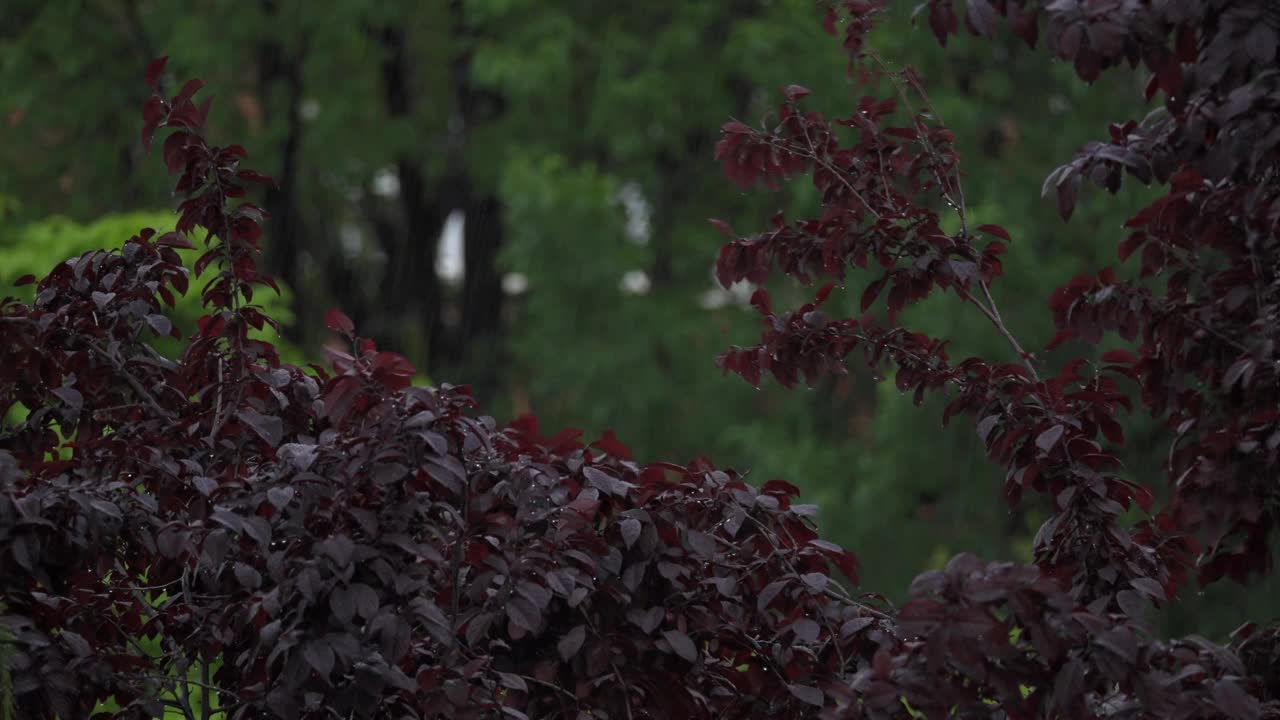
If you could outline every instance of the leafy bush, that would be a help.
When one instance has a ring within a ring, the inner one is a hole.
[[[775,269],[807,285],[829,279],[806,305],[779,313],[762,287],[751,300],[767,328],[756,347],[729,349],[718,364],[757,385],[766,372],[785,386],[844,371],[849,356],[859,351],[876,373],[890,365],[899,391],[947,396],[943,421],[971,416],[991,459],[1007,470],[1004,492],[1012,507],[1027,490],[1048,495],[1053,509],[1034,541],[1035,576],[1055,578],[1068,593],[1064,604],[1116,658],[1072,658],[1046,676],[1018,678],[1032,692],[1018,701],[1006,665],[976,647],[956,648],[954,633],[980,637],[1021,613],[1010,594],[966,630],[946,629],[973,606],[1018,586],[1007,577],[979,590],[965,584],[977,566],[970,560],[917,580],[915,588],[944,601],[905,606],[926,645],[902,644],[881,664],[880,680],[894,680],[924,652],[934,673],[953,660],[953,691],[909,700],[928,716],[942,716],[976,699],[1060,717],[1129,713],[1193,717],[1220,712],[1235,718],[1274,712],[1275,675],[1253,681],[1224,678],[1192,691],[1184,682],[1136,678],[1215,651],[1202,641],[1156,649],[1103,622],[1102,617],[1140,622],[1145,604],[1173,598],[1193,568],[1202,586],[1228,575],[1241,583],[1268,573],[1280,502],[1280,368],[1274,319],[1280,308],[1277,159],[1280,132],[1270,112],[1279,99],[1274,64],[1280,16],[1271,3],[1050,3],[969,1],[963,19],[972,33],[990,37],[1003,16],[1029,47],[1037,44],[1043,15],[1051,48],[1087,81],[1124,62],[1151,70],[1147,99],[1163,92],[1166,103],[1144,121],[1111,125],[1108,141],[1089,143],[1044,182],[1069,220],[1084,179],[1116,193],[1125,174],[1170,190],[1127,222],[1118,259],[1140,254],[1141,264],[1128,280],[1111,267],[1077,277],[1048,298],[1057,333],[1043,353],[1027,351],[1005,324],[993,293],[1011,237],[1003,227],[976,223],[966,208],[954,135],[941,124],[916,73],[890,67],[863,43],[884,5],[874,0],[846,0],[827,10],[826,29],[842,34],[856,84],[870,94],[881,80],[896,93],[860,97],[854,114],[833,121],[800,107],[808,89],[790,85],[774,126],[758,129],[730,121],[715,154],[740,188],[809,175],[823,202],[821,217],[788,223],[780,212],[770,230],[743,238],[717,222],[729,238],[717,265],[720,283],[765,283]],[[1012,362],[973,357],[952,363],[945,337],[930,337],[895,324],[900,311],[935,292],[949,292],[987,319],[1008,342]],[[1140,407],[1170,430],[1168,476],[1172,497],[1157,511],[1154,491],[1126,475],[1118,451],[1125,439],[1117,416],[1134,405],[1125,384],[1136,383]],[[820,310],[851,267],[878,266],[879,276],[860,289],[861,317],[831,318]],[[931,0],[920,7],[941,44],[958,31],[960,15],[950,0]],[[1090,363],[1088,349],[1114,333],[1127,344]],[[1266,709],[1237,689],[1246,687],[1274,698]],[[1219,670],[1239,675],[1238,661],[1214,654]],[[946,231],[938,207],[954,215],[957,231]],[[1046,360],[1072,350],[1053,374]],[[1058,649],[1040,646],[1037,661],[1055,658]],[[1248,623],[1236,633],[1244,643],[1256,630]],[[854,130],[856,141],[846,142],[840,126]],[[1201,697],[1167,695],[1175,688]]]
[[[588,444],[572,429],[547,437],[531,417],[503,426],[477,413],[465,387],[414,387],[410,363],[362,338],[341,311],[325,318],[350,351],[329,350],[329,369],[291,366],[251,331],[274,322],[253,299],[275,283],[256,269],[262,211],[242,199],[249,184],[272,181],[242,166],[246,150],[207,144],[196,79],[170,98],[157,92],[143,106],[145,144],[164,128],[163,156],[183,198],[174,232],[139,231],[119,252],[93,251],[44,275],[32,302],[0,301],[0,411],[20,401],[31,414],[0,428],[0,561],[16,708],[22,718],[83,717],[111,697],[114,717],[182,717],[837,718],[1280,718],[1276,631],[1242,629],[1233,648],[1194,638],[1158,641],[1143,626],[1144,609],[1170,596],[1197,564],[1201,582],[1268,571],[1280,400],[1270,317],[1277,303],[1273,152],[1261,135],[1272,88],[1257,42],[1239,42],[1258,28],[1209,2],[1201,11],[1058,2],[1045,9],[1054,46],[1088,78],[1127,51],[1157,72],[1170,112],[1147,124],[1122,126],[1051,179],[1067,216],[1082,176],[1114,188],[1122,169],[1172,185],[1171,193],[1135,219],[1127,249],[1144,244],[1142,278],[1125,284],[1110,270],[1078,280],[1052,297],[1063,353],[1114,328],[1141,342],[1092,369],[1072,358],[1056,374],[1006,330],[992,293],[1010,234],[967,217],[952,138],[931,113],[907,108],[907,125],[890,125],[899,102],[929,104],[916,77],[867,57],[861,43],[881,4],[845,0],[828,13],[865,85],[889,79],[899,97],[863,99],[843,124],[857,135],[852,145],[821,115],[799,109],[807,90],[791,85],[772,129],[729,122],[717,155],[740,186],[809,174],[823,198],[823,216],[743,238],[732,232],[718,264],[721,282],[765,282],[775,267],[805,283],[877,261],[883,274],[861,291],[865,311],[887,296],[887,314],[832,320],[819,311],[834,285],[794,312],[776,312],[763,288],[752,301],[767,321],[761,344],[723,354],[720,365],[757,383],[766,371],[786,385],[842,370],[847,356],[862,349],[874,369],[893,366],[900,390],[949,393],[948,416],[971,416],[993,459],[1008,468],[1006,496],[1015,503],[1027,489],[1051,497],[1054,511],[1034,544],[1035,564],[987,563],[965,553],[916,579],[902,608],[846,590],[838,575],[856,584],[858,559],[817,535],[793,485],[773,479],[758,489],[705,461],[640,464],[612,433]],[[1154,492],[1119,474],[1116,414],[1133,403],[1117,379],[1138,382],[1142,407],[1171,424],[1174,497],[1130,530],[1122,518],[1154,509]],[[948,360],[945,342],[894,325],[899,310],[936,289],[949,290],[1006,336],[1015,361]],[[179,359],[164,357],[147,340],[166,334],[161,301],[210,269],[200,318]],[[1016,2],[970,1],[966,21],[981,34],[1002,14],[1033,44],[1037,12]],[[959,25],[952,2],[929,3],[929,22],[942,41]],[[202,227],[206,245],[189,272],[178,253]],[[1227,151],[1244,132],[1265,161]],[[939,207],[959,213],[959,231],[945,232]],[[154,90],[165,67],[160,59],[146,73]],[[1169,34],[1182,38],[1175,53],[1160,53]]]
[[[163,232],[171,230],[175,222],[171,211],[142,211],[106,215],[88,223],[79,223],[63,216],[55,216],[17,226],[8,231],[0,241],[0,283],[9,288],[24,276],[42,274],[54,264],[98,249],[114,247],[141,227],[151,227]],[[204,314],[197,294],[173,294],[174,304],[164,313],[183,338],[196,330],[198,318]],[[285,325],[292,322],[289,288],[282,286],[280,295],[272,294],[261,299],[264,311]],[[171,355],[181,353],[182,344],[172,337],[170,341],[158,340],[156,346],[163,354]],[[176,248],[185,265],[190,265],[199,256],[195,249]],[[303,355],[297,350],[286,346],[283,350],[288,359],[300,361]],[[27,301],[34,299],[29,287],[19,289],[18,296]],[[272,333],[259,336],[264,339],[276,336]]]
[[[14,720],[14,699],[12,673],[10,668],[13,651],[13,638],[7,626],[0,624],[0,720]],[[4,607],[0,605],[0,614],[3,614]]]
[[[832,564],[853,575],[854,556],[817,538],[787,483],[772,482],[759,491],[706,463],[641,465],[610,435],[588,446],[568,432],[544,439],[530,418],[504,428],[473,414],[464,388],[411,388],[413,369],[401,356],[377,350],[336,310],[327,323],[350,342],[351,353],[331,351],[332,372],[283,364],[270,344],[248,333],[272,322],[252,300],[271,281],[256,270],[260,213],[251,203],[231,204],[250,183],[270,180],[240,166],[244,149],[210,147],[199,133],[205,112],[191,99],[201,84],[192,80],[172,99],[154,95],[144,108],[145,136],[166,127],[163,155],[185,198],[174,232],[141,231],[118,252],[96,251],[56,267],[38,283],[32,304],[9,298],[3,304],[2,404],[20,402],[33,411],[0,435],[0,569],[18,651],[13,662],[15,699],[24,717],[83,717],[107,697],[116,716],[212,713],[216,703],[199,703],[194,688],[209,689],[227,716],[352,714],[362,717],[532,715],[591,708],[620,718],[647,707],[677,716],[742,704],[781,710],[812,703],[821,691],[803,682],[801,667],[837,665],[839,627],[887,621],[886,613],[852,599],[829,575]],[[180,255],[197,225],[209,230],[209,244],[193,264],[196,277],[213,268],[200,300],[208,309],[179,359],[165,358],[146,343],[170,329],[156,320],[164,295],[185,290],[190,281]],[[797,669],[789,680],[768,668],[776,651]],[[154,88],[163,62],[147,73]]]

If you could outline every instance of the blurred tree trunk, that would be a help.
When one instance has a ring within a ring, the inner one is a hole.
[[[497,261],[503,238],[501,205],[494,188],[478,188],[467,164],[466,149],[469,131],[503,112],[503,100],[476,88],[471,79],[476,32],[466,23],[464,0],[452,0],[449,4],[452,40],[457,43],[448,74],[454,105],[446,147],[446,171],[440,194],[448,213],[458,209],[464,213],[464,272],[458,325],[447,335],[448,345],[441,350],[441,357],[459,383],[470,384],[478,397],[491,402],[496,396],[500,385],[499,373],[503,343],[501,322],[503,295]]]
[[[464,278],[460,335],[465,343],[460,349],[460,378],[473,386],[482,401],[493,402],[500,387],[499,371],[503,347],[501,320],[504,297],[497,260],[503,237],[503,222],[499,200],[493,193],[469,197],[464,207],[466,217],[464,244],[466,261]]]
[[[400,185],[398,221],[374,220],[374,227],[386,259],[386,275],[378,302],[383,312],[379,313],[382,324],[376,326],[381,340],[399,342],[407,335],[421,333],[424,344],[416,361],[425,362],[427,370],[436,368],[439,351],[442,310],[442,292],[434,265],[441,228],[447,212],[425,177],[420,154],[410,149],[401,149],[395,160],[395,169]],[[375,34],[385,53],[381,69],[388,119],[412,122],[418,106],[418,91],[413,82],[413,61],[404,29],[398,26],[383,26]]]
[[[304,91],[303,72],[306,50],[305,40],[300,51],[293,55],[285,48],[278,35],[268,35],[257,49],[258,91],[265,117],[286,117],[284,135],[280,147],[280,163],[273,173],[278,185],[266,189],[263,208],[268,214],[264,252],[267,269],[293,291],[292,309],[295,316],[295,339],[305,339],[312,324],[308,319],[319,316],[309,309],[315,304],[307,301],[305,289],[300,285],[299,258],[306,235],[305,224],[296,198],[303,132],[301,109]],[[279,7],[274,0],[265,0],[263,6],[268,16],[279,16]]]
[[[468,130],[502,112],[503,99],[478,91],[471,82],[473,31],[465,24],[463,2],[450,2],[450,41],[456,47],[447,73],[452,111],[442,143],[424,142],[401,151],[394,160],[400,189],[396,218],[372,202],[363,207],[386,257],[387,274],[378,290],[379,317],[367,320],[383,341],[396,341],[418,333],[426,340],[420,354],[428,372],[474,386],[477,394],[490,399],[497,393],[503,295],[497,257],[503,235],[500,202],[492,189],[478,188],[465,160]],[[411,53],[412,43],[403,26],[384,26],[370,29],[370,34],[386,53],[381,70],[388,118],[413,122],[418,111],[419,91],[414,81],[415,59]],[[465,215],[463,245],[465,270],[459,294],[448,293],[436,273],[435,261],[444,224],[454,210]],[[427,148],[444,146],[444,173],[436,179],[429,178],[425,169]]]

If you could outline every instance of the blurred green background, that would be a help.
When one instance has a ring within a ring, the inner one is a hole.
[[[533,411],[546,427],[614,428],[642,459],[689,460],[698,455],[748,471],[755,482],[785,476],[821,507],[822,532],[863,557],[863,588],[900,600],[912,576],[966,549],[990,558],[1025,559],[1044,510],[1033,497],[1011,513],[1002,500],[1003,472],[987,463],[968,423],[940,430],[941,402],[919,408],[862,369],[811,390],[754,389],[715,370],[712,358],[728,345],[754,343],[759,325],[742,292],[725,292],[713,283],[712,265],[722,237],[706,221],[717,216],[744,233],[762,228],[778,208],[797,218],[815,206],[811,188],[801,181],[776,192],[740,193],[722,178],[711,154],[721,123],[732,116],[753,124],[774,111],[784,84],[806,84],[813,108],[848,114],[856,98],[838,42],[822,33],[813,0],[653,0],[642,4],[578,0],[429,0],[391,3],[345,0],[4,0],[0,33],[0,293],[9,294],[13,279],[92,248],[118,246],[142,226],[171,227],[169,184],[159,158],[144,156],[139,140],[142,70],[151,57],[169,54],[168,83],[201,76],[216,97],[210,132],[214,141],[245,144],[252,166],[274,176],[281,186],[257,198],[270,214],[265,263],[289,290],[270,307],[288,325],[286,358],[313,357],[326,336],[320,317],[329,306],[345,309],[365,335],[408,355],[434,380],[472,384],[487,411],[502,420]],[[1042,347],[1052,335],[1046,301],[1053,288],[1076,273],[1113,263],[1122,222],[1153,191],[1131,186],[1115,198],[1087,190],[1070,225],[1039,195],[1041,180],[1082,142],[1105,135],[1107,122],[1143,117],[1140,76],[1117,72],[1089,88],[1043,52],[1029,52],[1007,34],[989,42],[960,37],[945,51],[909,19],[914,3],[895,3],[894,16],[872,39],[882,56],[919,69],[941,117],[958,135],[971,218],[1006,226],[1015,237],[997,293],[1006,318],[1028,347]],[[1228,585],[1188,593],[1157,618],[1160,631],[1222,638],[1242,620],[1274,616],[1280,585],[1275,580],[1247,591]],[[906,315],[908,327],[956,338],[953,354],[1008,355],[1007,347],[979,315],[942,296]],[[1162,434],[1137,418],[1128,424],[1127,466],[1136,479],[1161,486]],[[190,297],[174,318],[189,328],[200,310]],[[857,289],[833,299],[853,311]]]

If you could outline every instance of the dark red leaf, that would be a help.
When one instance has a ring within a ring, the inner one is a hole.
[[[234,574],[239,584],[245,589],[251,591],[257,590],[262,582],[262,576],[256,569],[242,562],[237,562],[234,567]]]
[[[168,317],[158,314],[148,314],[145,319],[149,327],[160,336],[169,336],[174,334],[175,329]]]
[[[1250,720],[1261,717],[1261,711],[1258,700],[1247,693],[1235,679],[1225,678],[1214,683],[1212,693],[1217,707],[1233,720]]]
[[[687,634],[678,630],[673,629],[663,631],[662,636],[667,642],[675,654],[688,662],[693,663],[697,661],[698,655],[696,647]]]
[[[303,649],[303,656],[307,663],[322,677],[327,678],[333,670],[335,658],[332,649],[324,639],[318,638],[308,642]]]
[[[591,447],[598,449],[613,457],[624,460],[628,460],[632,459],[632,453],[630,449],[617,438],[613,430],[606,430],[601,439],[591,444]]]
[[[1148,577],[1138,577],[1131,580],[1130,583],[1134,588],[1151,599],[1156,600],[1164,599],[1166,595],[1164,588],[1156,581]]]
[[[296,495],[295,489],[290,486],[282,486],[269,489],[267,495],[269,502],[279,510],[284,510]]]
[[[249,408],[243,408],[237,412],[237,417],[249,427],[273,448],[279,445],[282,435],[283,422],[280,417],[262,414]]]
[[[1153,495],[1150,489],[1143,486],[1139,486],[1134,489],[1134,499],[1141,509],[1145,512],[1150,512],[1153,504]]]
[[[159,79],[164,70],[168,60],[168,56],[162,56],[151,61],[147,66],[145,72],[145,83],[154,90],[158,90],[158,85]]]
[[[350,318],[342,312],[336,309],[331,309],[325,312],[324,320],[326,327],[335,332],[349,336],[354,333],[354,325]]]
[[[1007,242],[1011,242],[1011,238],[1008,232],[1002,226],[991,224],[978,225],[977,230],[999,238]]]
[[[626,548],[630,549],[638,538],[641,533],[642,527],[640,521],[634,518],[624,518],[619,522],[620,531]]]
[[[575,626],[558,641],[557,650],[562,660],[567,662],[578,653],[584,642],[586,637],[586,626],[580,624]]]
[[[1101,358],[1104,362],[1127,364],[1134,364],[1139,362],[1140,358],[1132,352],[1122,349],[1113,349],[1103,353]]]
[[[182,105],[193,97],[195,93],[205,85],[204,81],[197,79],[191,79],[186,82],[172,102],[173,107],[177,107]]]
[[[194,244],[185,236],[176,232],[166,232],[155,240],[154,244],[161,247],[169,247],[181,249],[195,249]]]
[[[788,685],[788,689],[791,694],[798,699],[808,704],[821,707],[825,704],[825,697],[823,692],[819,689],[813,686],[797,684],[792,684]]]
[[[795,101],[807,96],[812,93],[809,89],[802,86],[793,84],[788,86],[784,90],[784,96],[790,101]]]
[[[186,160],[185,152],[191,136],[185,131],[180,130],[171,134],[165,141],[162,152],[163,159],[170,174],[175,174],[184,169]]]
[[[708,222],[725,236],[731,239],[735,239],[736,235],[727,222],[717,219],[709,219]]]
[[[521,676],[512,673],[498,672],[499,684],[503,687],[521,692],[528,692],[529,690],[527,683]]]
[[[1065,432],[1065,427],[1062,425],[1053,425],[1053,426],[1039,434],[1036,439],[1036,445],[1040,450],[1047,452],[1053,449]]]
[[[989,0],[967,0],[967,20],[974,33],[981,36],[989,37],[993,34],[998,17]]]
[[[372,378],[390,392],[395,392],[410,386],[416,371],[410,362],[399,354],[387,352],[380,352],[375,354],[372,364],[373,369]]]
[[[52,390],[51,393],[59,399],[67,407],[77,412],[82,408],[84,403],[82,394],[74,388],[64,386]]]
[[[236,175],[238,179],[248,182],[265,185],[273,187],[277,186],[275,180],[270,177],[256,171],[247,169],[237,171]]]

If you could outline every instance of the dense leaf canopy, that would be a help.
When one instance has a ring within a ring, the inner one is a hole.
[[[809,109],[811,89],[791,84],[769,124],[726,123],[715,155],[741,188],[808,178],[817,192],[817,216],[744,237],[717,221],[729,238],[715,267],[722,286],[769,284],[776,272],[823,288],[793,312],[760,287],[750,301],[766,322],[760,344],[723,353],[719,365],[758,384],[767,373],[786,386],[843,373],[855,350],[901,391],[944,398],[944,417],[971,420],[992,461],[1006,468],[1005,500],[1042,493],[1050,510],[1033,543],[1033,564],[982,561],[966,553],[916,578],[902,606],[846,589],[858,581],[858,559],[818,535],[794,485],[775,479],[757,487],[701,458],[685,464],[639,462],[611,432],[588,444],[576,430],[545,437],[531,416],[503,426],[477,413],[468,389],[413,387],[414,366],[356,333],[361,324],[332,309],[322,320],[342,344],[328,348],[329,369],[288,365],[258,332],[276,323],[255,300],[278,284],[257,265],[266,213],[244,199],[253,184],[281,192],[271,179],[244,166],[245,148],[211,144],[200,80],[168,89],[163,59],[148,66],[143,145],[155,144],[182,198],[174,231],[142,230],[118,250],[89,252],[17,285],[35,284],[34,297],[0,302],[0,411],[20,405],[26,414],[0,426],[0,563],[13,699],[20,717],[79,717],[96,709],[128,717],[221,712],[231,717],[955,717],[1280,718],[1277,630],[1244,625],[1230,644],[1153,637],[1143,616],[1191,582],[1250,581],[1271,571],[1280,413],[1274,340],[1277,297],[1274,56],[1280,25],[1269,4],[969,3],[962,18],[974,35],[990,35],[1002,16],[1029,46],[1044,28],[1051,48],[1088,81],[1123,61],[1147,67],[1165,106],[1142,123],[1118,124],[1048,178],[1064,218],[1072,215],[1084,179],[1116,192],[1125,173],[1168,189],[1133,217],[1118,253],[1142,258],[1130,280],[1110,268],[1082,275],[1051,294],[1051,348],[1024,343],[1005,321],[995,290],[1010,276],[1019,234],[980,219],[966,199],[955,140],[914,71],[892,68],[864,42],[883,9],[877,1],[845,0],[830,9],[824,27],[842,40],[861,99],[839,120]],[[990,324],[1002,347],[952,363],[947,339],[908,329],[909,308],[933,293]],[[1169,497],[1122,472],[1120,411],[1145,412],[1168,443]],[[198,295],[205,310],[178,357],[153,350],[151,338],[179,334],[167,312],[194,276],[206,280]],[[930,29],[945,43],[961,22],[951,1],[924,7]],[[1093,346],[1114,332],[1123,345],[1103,352]]]

